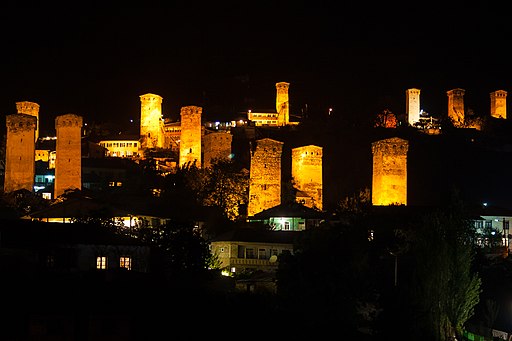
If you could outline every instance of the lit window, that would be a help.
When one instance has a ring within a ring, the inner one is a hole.
[[[131,258],[129,257],[120,257],[120,268],[124,268],[128,270],[131,270]]]
[[[284,224],[284,230],[290,230],[290,223],[289,221],[285,221]]]
[[[107,269],[107,257],[103,256],[98,256],[96,262],[96,268],[99,269]]]

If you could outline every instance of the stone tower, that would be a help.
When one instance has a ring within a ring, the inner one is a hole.
[[[203,144],[202,148],[203,152],[203,167],[206,168],[210,167],[214,159],[230,159],[231,154],[232,134],[229,132],[222,132],[214,132],[206,133],[203,137]]]
[[[268,138],[264,138],[256,141],[255,149],[251,150],[250,173],[249,196],[249,200],[247,212],[249,217],[267,209],[277,206],[281,204],[281,161],[283,142],[278,141]]]
[[[464,100],[463,98],[465,93],[464,89],[457,88],[447,91],[448,101],[448,117],[451,121],[455,127],[461,127],[465,124]]]
[[[420,114],[420,89],[411,88],[406,90],[406,113],[408,118],[408,122],[410,126],[414,126],[415,123],[419,122]]]
[[[195,106],[186,106],[181,108],[181,127],[180,142],[179,165],[182,166],[189,163],[191,164],[195,163],[198,168],[201,168],[201,151],[202,123],[201,125],[202,108]]]
[[[400,138],[392,138],[381,140],[372,143],[373,165],[372,190],[372,204],[376,206],[397,205],[407,205],[407,163],[408,141]]]
[[[36,116],[25,114],[12,114],[6,116],[6,121],[7,133],[6,138],[5,165],[4,192],[6,193],[22,189],[25,189],[32,192],[34,183],[35,173],[35,133],[37,122]]]
[[[68,189],[77,189],[81,190],[81,131],[83,122],[82,117],[74,114],[67,114],[56,117],[55,121],[56,135],[56,145],[55,178],[54,189],[54,198],[56,198],[64,193]]]
[[[286,126],[289,122],[289,94],[288,96],[289,83],[284,82],[276,83],[276,111],[278,114],[278,126]]]
[[[503,90],[498,90],[490,93],[491,112],[491,117],[505,119],[507,118],[506,111],[506,102],[507,92]]]
[[[20,114],[25,114],[30,115],[36,117],[37,120],[35,134],[35,139],[36,143],[39,137],[39,108],[40,108],[39,104],[32,102],[26,101],[22,101],[20,102],[16,102],[17,113]]]
[[[140,132],[141,142],[141,149],[143,150],[155,148],[163,148],[164,144],[164,123],[162,117],[162,97],[158,95],[148,93],[140,96],[141,108]]]
[[[322,166],[323,148],[318,146],[310,145],[292,149],[292,176],[296,188],[306,193],[312,199],[311,202],[306,202],[305,205],[312,208],[315,207],[322,211],[322,194],[323,190],[322,171]]]

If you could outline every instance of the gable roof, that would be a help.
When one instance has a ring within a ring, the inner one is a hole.
[[[289,244],[293,244],[296,239],[301,233],[301,231],[274,231],[257,228],[246,227],[242,228],[237,228],[215,237],[211,240],[214,242],[223,241],[264,243]]]
[[[249,220],[260,220],[272,218],[277,217],[292,217],[308,219],[322,219],[325,217],[325,213],[321,211],[305,206],[299,203],[293,202],[288,203],[283,203],[263,211],[255,214],[251,217],[249,217]]]

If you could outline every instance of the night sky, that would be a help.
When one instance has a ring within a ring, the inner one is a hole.
[[[373,4],[362,2],[350,5],[317,1],[306,3],[288,1],[220,2],[148,2],[136,7],[105,5],[93,2],[75,2],[57,7],[53,1],[35,5],[4,5],[0,12],[0,35],[2,43],[0,70],[0,113],[3,117],[16,111],[14,102],[27,100],[40,104],[40,126],[42,131],[53,132],[55,116],[70,113],[82,115],[85,122],[118,122],[121,127],[140,116],[140,95],[152,92],[163,97],[163,116],[177,120],[182,106],[201,105],[206,119],[225,119],[248,110],[275,110],[275,82],[289,82],[290,109],[292,114],[324,115],[331,106],[334,114],[349,117],[366,117],[388,109],[397,114],[405,113],[405,89],[413,87],[421,89],[421,107],[429,113],[440,114],[446,111],[446,90],[458,87],[466,89],[465,104],[477,113],[489,111],[489,92],[500,89],[510,91],[511,78],[510,59],[507,54],[510,31],[504,8],[499,5],[447,2],[436,7],[420,4],[390,5],[384,2]]]

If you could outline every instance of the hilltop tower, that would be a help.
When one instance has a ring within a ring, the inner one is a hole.
[[[372,192],[372,204],[376,206],[397,205],[407,205],[407,163],[408,141],[400,138],[392,138],[381,140],[372,143],[373,165]]]
[[[26,101],[22,101],[20,102],[16,102],[17,113],[20,114],[25,114],[30,115],[36,117],[37,120],[35,134],[35,139],[36,143],[39,137],[39,108],[40,108],[39,104],[32,102]]]
[[[278,115],[278,126],[286,126],[289,122],[289,96],[288,91],[289,87],[289,83],[285,82],[277,82],[276,85],[276,111]]]
[[[420,114],[420,90],[415,88],[411,88],[406,90],[406,113],[408,118],[408,122],[410,126],[414,126],[415,123],[419,122]]]
[[[181,127],[180,142],[179,165],[182,166],[189,163],[191,164],[195,163],[198,168],[201,168],[201,148],[202,126],[201,122],[202,108],[197,106],[186,106],[181,108]]]
[[[141,106],[140,134],[141,140],[141,149],[144,150],[154,148],[163,148],[164,144],[164,123],[162,117],[162,111],[161,107],[163,99],[161,96],[149,93],[140,96]]]
[[[457,88],[447,91],[448,101],[448,117],[451,121],[455,127],[463,127],[465,122],[464,102],[463,98],[465,93],[464,89]]]
[[[323,190],[322,173],[322,166],[323,148],[318,146],[310,145],[292,149],[292,177],[297,189],[306,193],[311,199],[306,201],[304,205],[312,208],[315,207],[322,211],[322,194]]]
[[[490,110],[491,116],[491,117],[505,119],[507,118],[506,109],[506,102],[507,92],[503,90],[496,90],[498,91],[491,92],[490,94],[491,112]]]
[[[252,216],[257,213],[281,204],[281,161],[283,142],[267,138],[256,140],[256,147],[251,151],[250,172],[249,197],[248,210],[248,216]]]
[[[7,133],[6,138],[4,192],[6,193],[22,189],[33,191],[35,172],[35,133],[37,122],[36,116],[25,114],[12,114],[6,116],[6,121]]]
[[[64,193],[68,189],[81,189],[81,130],[83,121],[81,116],[73,114],[67,114],[56,117],[55,121],[56,135],[56,145],[55,178],[54,187],[54,198],[56,198]]]
[[[229,132],[222,132],[212,132],[208,133],[203,136],[203,144],[202,148],[203,152],[203,164],[204,168],[210,167],[214,159],[230,159],[231,154],[232,134]]]

